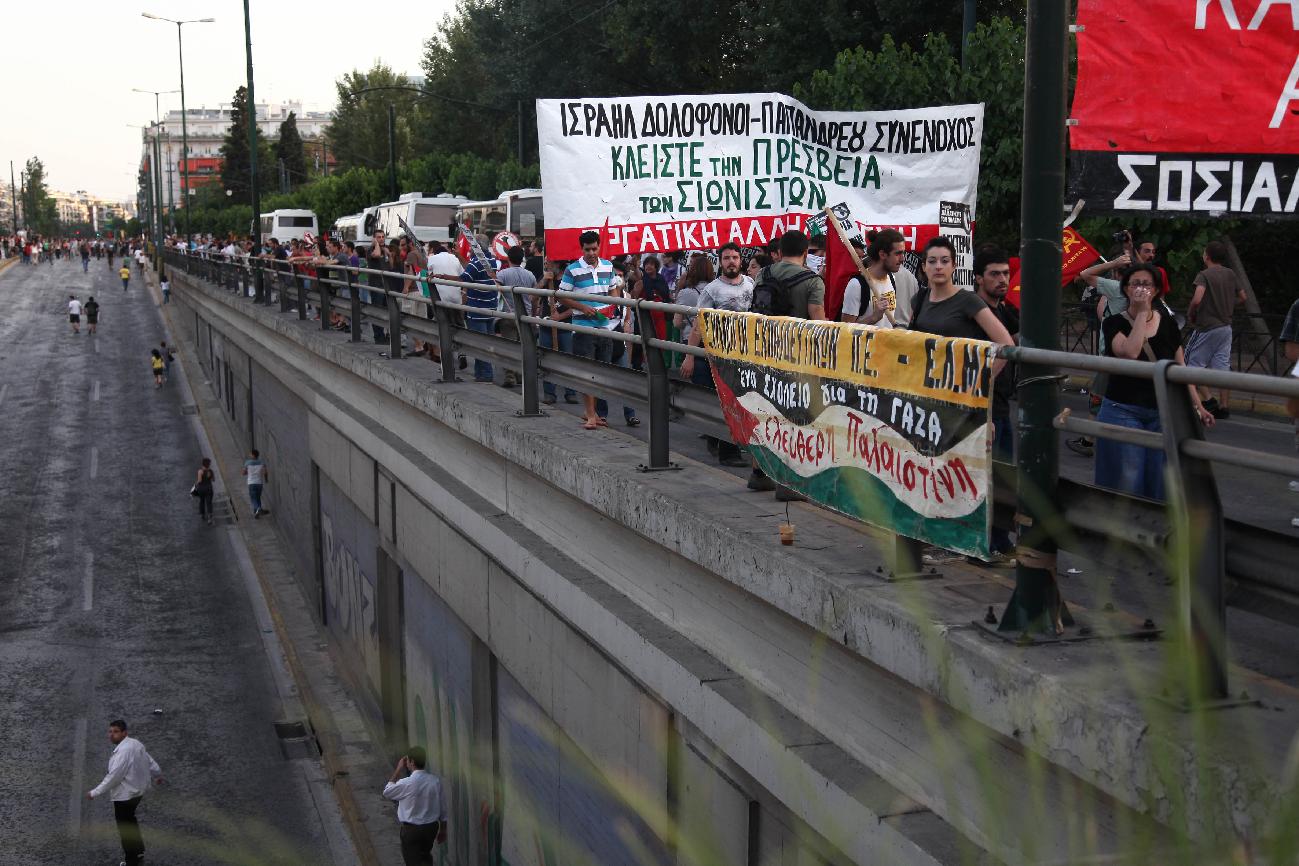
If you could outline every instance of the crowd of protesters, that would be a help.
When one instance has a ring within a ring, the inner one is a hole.
[[[718,250],[602,257],[599,233],[581,235],[582,256],[572,261],[547,258],[539,240],[510,250],[506,261],[482,263],[447,245],[376,235],[366,247],[333,239],[270,241],[261,249],[248,240],[207,238],[190,245],[196,255],[246,261],[255,255],[278,262],[289,279],[311,280],[332,265],[368,268],[372,272],[353,281],[364,302],[385,307],[391,295],[406,310],[433,317],[431,308],[413,298],[437,298],[471,308],[455,315],[456,323],[474,331],[516,337],[513,321],[485,312],[510,310],[518,297],[525,315],[609,332],[609,337],[542,326],[536,330],[539,346],[639,370],[644,362],[641,347],[615,335],[639,333],[641,324],[626,305],[500,291],[500,286],[565,290],[587,295],[647,299],[698,309],[750,310],[813,319],[826,318],[823,243],[793,230],[757,251],[728,244]],[[854,243],[862,268],[843,288],[841,321],[915,330],[1011,345],[1018,340],[1018,311],[1006,301],[1011,261],[1003,250],[984,246],[975,252],[973,292],[953,281],[958,256],[951,242],[939,236],[924,245],[915,274],[902,265],[908,253],[902,234],[886,228]],[[1166,298],[1170,287],[1166,271],[1154,264],[1155,245],[1128,237],[1124,255],[1084,271],[1102,355],[1141,361],[1168,360],[1216,369],[1228,368],[1232,313],[1244,296],[1220,242],[1209,242],[1204,251],[1205,269],[1194,279],[1187,344]],[[1097,484],[1156,500],[1163,498],[1162,452],[1109,441],[1071,440],[1070,447],[1095,459]],[[1099,377],[1092,390],[1101,422],[1157,432],[1160,419],[1149,381],[1125,377]],[[999,361],[991,417],[994,454],[1002,461],[1013,462],[1015,370]],[[543,402],[582,403],[582,427],[591,430],[608,425],[609,407],[603,398],[543,382]],[[697,347],[701,342],[692,313],[650,315],[656,337]],[[705,359],[674,352],[668,358],[678,377],[711,388],[712,374]],[[1196,417],[1207,426],[1229,414],[1227,392],[1215,399],[1191,387],[1189,392]],[[483,358],[474,358],[473,380],[514,387],[516,375]],[[713,439],[709,448],[724,465],[749,465],[735,444]],[[797,499],[799,494],[774,485],[755,468],[749,487],[775,490],[779,499]],[[755,306],[755,288],[764,286],[783,300],[774,311]],[[1014,545],[999,531],[992,541],[997,558],[1008,560]],[[412,354],[441,360],[436,344],[415,342]],[[459,288],[427,283],[428,278],[453,279],[473,286]],[[382,324],[371,323],[371,335],[377,344],[389,339]],[[626,406],[622,418],[629,427],[641,423],[633,408]],[[332,327],[349,328],[345,317],[330,310]]]

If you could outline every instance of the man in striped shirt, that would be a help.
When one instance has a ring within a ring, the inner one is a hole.
[[[578,237],[584,255],[567,266],[561,278],[559,290],[591,295],[621,297],[621,290],[614,285],[614,270],[611,262],[600,257],[600,238],[598,232],[589,229]],[[611,332],[622,319],[622,306],[567,298],[560,298],[561,304],[574,310],[572,324]],[[586,332],[575,332],[573,338],[573,355],[610,363],[613,356],[613,339]],[[583,422],[584,429],[591,430],[607,425],[607,421],[598,415],[595,394],[583,394],[585,412]]]
[[[463,302],[466,306],[493,311],[497,310],[499,295],[493,273],[488,263],[474,256],[470,256],[464,270],[460,276],[461,282],[481,284],[492,288],[476,289],[462,288]],[[495,333],[496,318],[489,315],[476,315],[472,313],[465,313],[466,328],[482,333],[491,334]],[[479,382],[494,382],[494,370],[491,363],[475,358],[474,363],[474,381]]]

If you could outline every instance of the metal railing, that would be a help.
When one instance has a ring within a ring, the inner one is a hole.
[[[656,338],[651,313],[694,314],[696,308],[647,300],[494,285],[510,302],[509,309],[487,309],[440,300],[437,286],[483,290],[483,285],[374,269],[315,263],[312,275],[284,263],[255,258],[233,260],[167,250],[166,263],[210,283],[306,318],[309,304],[317,306],[322,329],[331,329],[331,312],[346,318],[352,342],[361,342],[363,321],[384,329],[390,358],[401,359],[403,334],[429,342],[440,350],[442,381],[456,381],[457,357],[463,351],[509,365],[522,372],[522,417],[539,415],[542,380],[649,409],[648,458],[644,472],[674,468],[669,459],[670,421],[687,418],[698,432],[728,440],[730,435],[714,390],[669,376],[667,353],[707,356],[702,348]],[[1162,450],[1168,462],[1166,502],[1160,503],[1062,479],[1059,485],[1060,514],[1070,530],[1057,539],[1061,548],[1094,557],[1098,545],[1116,545],[1162,561],[1168,579],[1178,587],[1179,632],[1202,661],[1211,697],[1226,696],[1225,606],[1232,604],[1289,624],[1299,624],[1299,571],[1292,567],[1299,545],[1289,536],[1225,518],[1213,471],[1213,463],[1299,476],[1299,459],[1208,442],[1193,412],[1189,384],[1299,399],[1299,380],[1246,373],[1192,369],[1167,361],[1153,363],[1072,352],[1013,347],[1001,350],[1007,359],[1059,369],[1127,376],[1154,382],[1163,432],[1144,431],[1072,417],[1067,409],[1055,420],[1056,429]],[[621,367],[539,346],[536,329],[544,327],[616,340],[642,349],[644,369]],[[628,309],[637,324],[636,332],[623,333],[539,317],[524,309],[526,299],[566,299]],[[458,319],[463,313],[515,323],[518,339],[467,329]],[[996,526],[1011,529],[1015,486],[998,483],[994,490]],[[427,284],[431,297],[387,287],[409,283]],[[1014,468],[998,463],[994,478],[1014,478]]]

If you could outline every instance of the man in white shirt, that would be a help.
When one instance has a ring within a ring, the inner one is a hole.
[[[75,295],[71,295],[68,304],[69,320],[71,324],[72,332],[79,335],[80,321],[80,316],[82,309],[82,305]]]
[[[115,747],[109,761],[108,772],[100,784],[87,793],[87,799],[95,799],[108,791],[113,803],[115,820],[118,828],[124,855],[123,866],[138,866],[145,849],[135,812],[151,782],[161,785],[163,781],[160,768],[141,743],[128,735],[126,722],[119,719],[109,723],[108,736]]]
[[[403,859],[406,866],[419,866],[433,863],[432,849],[435,844],[444,842],[446,835],[446,808],[440,779],[426,771],[426,753],[422,747],[414,746],[398,762],[383,791],[384,797],[397,803],[397,816],[400,823],[400,837]]]

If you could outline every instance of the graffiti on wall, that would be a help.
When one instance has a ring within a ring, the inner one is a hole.
[[[331,517],[322,511],[321,518],[324,581],[329,625],[330,629],[351,643],[362,659],[371,685],[377,693],[380,687],[376,586],[374,578],[364,573],[355,555],[336,535]]]

